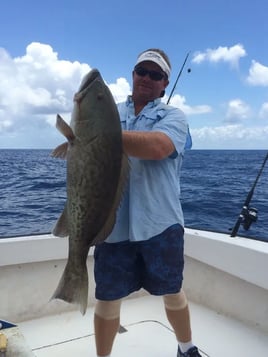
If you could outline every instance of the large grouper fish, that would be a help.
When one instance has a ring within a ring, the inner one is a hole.
[[[105,84],[98,70],[93,68],[83,79],[79,89],[74,98],[74,104],[70,126],[58,115],[56,127],[68,140],[53,151],[51,156],[67,158],[67,175],[66,179],[67,199],[65,207],[52,232],[55,236],[64,237],[69,236],[69,247],[67,263],[59,284],[52,298],[61,299],[70,303],[79,304],[82,315],[86,313],[88,294],[88,275],[86,262],[90,247],[104,241],[111,232],[114,226],[116,218],[116,212],[120,202],[127,179],[129,167],[127,156],[123,153],[121,124],[118,111],[110,90]]]

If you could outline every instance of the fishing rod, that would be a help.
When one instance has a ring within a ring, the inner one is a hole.
[[[240,214],[232,231],[230,237],[235,237],[238,231],[241,224],[242,223],[245,230],[249,230],[251,223],[258,221],[257,220],[257,209],[253,208],[249,208],[249,205],[251,200],[257,183],[261,175],[267,160],[268,160],[268,153],[267,153],[265,158],[260,169],[251,189],[248,194]]]
[[[171,98],[176,87],[178,81],[181,75],[186,63],[188,58],[190,54],[190,52],[188,52],[183,63],[176,80],[173,87],[166,104],[169,104]],[[188,67],[188,73],[192,72],[191,71],[190,67],[189,69]]]

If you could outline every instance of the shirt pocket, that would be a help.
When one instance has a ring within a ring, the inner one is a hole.
[[[142,114],[137,123],[137,128],[138,130],[149,131],[153,130],[154,126],[163,118],[163,116],[161,112],[153,112],[149,114],[151,115],[146,114]]]

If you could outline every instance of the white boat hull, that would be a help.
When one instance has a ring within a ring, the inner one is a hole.
[[[185,240],[185,279],[184,288],[191,303],[195,303],[213,311],[217,314],[232,318],[244,325],[267,336],[267,350],[268,343],[268,243],[255,241],[240,237],[232,238],[224,234],[196,230],[186,229]],[[50,300],[60,278],[64,268],[68,251],[68,240],[63,238],[57,238],[50,235],[35,236],[5,239],[0,239],[0,285],[2,289],[0,296],[0,319],[6,320],[27,326],[27,321],[42,318],[47,319],[51,316],[71,311],[79,311],[77,307],[59,300]],[[95,286],[93,275],[93,247],[87,260],[89,276],[89,294],[88,305],[91,310],[95,302],[94,294]],[[133,298],[142,296],[148,299],[144,290],[132,295]],[[77,312],[77,316],[83,317]],[[203,321],[204,326],[207,321]]]

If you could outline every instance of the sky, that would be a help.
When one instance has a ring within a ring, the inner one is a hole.
[[[248,1],[244,0],[157,0],[151,1],[137,0],[133,1],[117,0],[89,1],[83,0],[60,0],[32,1],[10,0],[1,2],[0,9],[0,148],[54,148],[65,140],[55,127],[57,113],[61,114],[65,120],[69,122],[73,104],[72,99],[84,75],[93,68],[98,68],[117,102],[123,101],[132,91],[132,70],[139,52],[152,47],[162,48],[169,56],[172,66],[170,82],[163,100],[167,101],[188,52],[188,57],[169,104],[181,108],[185,113],[189,123],[194,149],[268,149],[268,51],[267,46],[268,24],[267,18],[268,8],[267,0]]]

